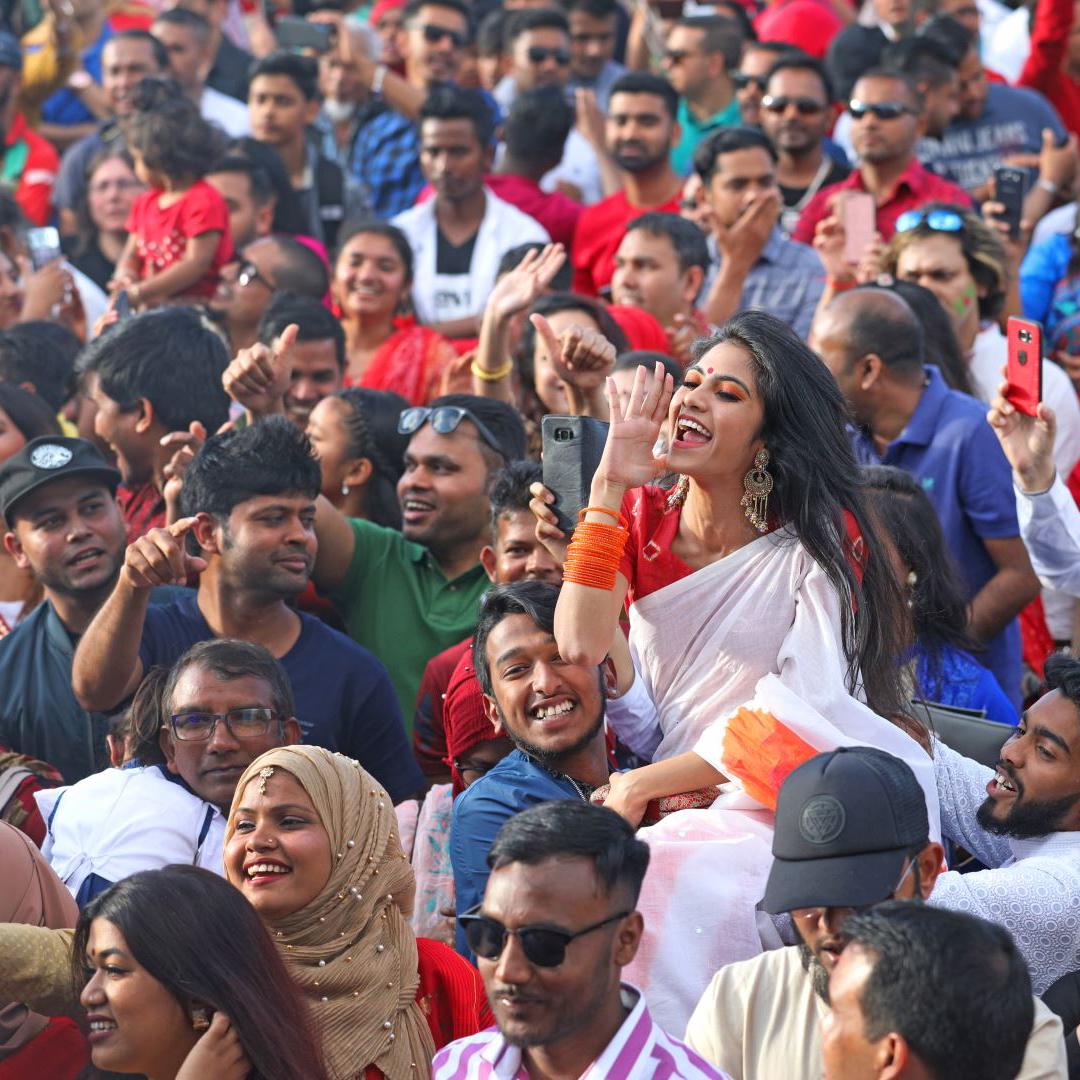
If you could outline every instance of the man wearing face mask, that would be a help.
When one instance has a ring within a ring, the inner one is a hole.
[[[895,898],[927,903],[942,875],[943,848],[931,839],[924,795],[909,765],[876,747],[852,746],[817,755],[792,772],[779,791],[773,847],[774,860],[762,906],[771,914],[789,913],[801,943],[728,965],[715,975],[689,1021],[685,1038],[691,1047],[735,1078],[783,1077],[787,1080],[816,1080],[821,1074],[821,1020],[828,1013],[829,979],[846,944],[844,922],[849,915]],[[1037,1001],[1035,1022],[1019,1078],[1023,1080],[1064,1075],[1064,1050],[1058,1018]]]

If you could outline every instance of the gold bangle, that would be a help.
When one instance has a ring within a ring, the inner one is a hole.
[[[514,367],[514,362],[511,358],[502,366],[494,371],[490,371],[482,367],[474,360],[471,364],[471,371],[472,375],[484,382],[497,382],[501,381],[510,375]]]

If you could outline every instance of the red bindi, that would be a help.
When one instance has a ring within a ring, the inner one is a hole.
[[[707,369],[707,373],[711,375],[712,374],[714,373],[714,368],[710,367],[708,368]]]

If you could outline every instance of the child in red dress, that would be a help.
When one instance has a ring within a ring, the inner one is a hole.
[[[126,288],[132,307],[144,308],[177,299],[200,299],[212,297],[217,287],[220,269],[233,257],[227,206],[222,196],[202,178],[223,140],[219,131],[203,120],[194,104],[180,96],[163,99],[155,92],[153,104],[132,116],[127,142],[138,177],[149,187],[134,203],[126,226],[129,236],[111,284],[114,290]]]

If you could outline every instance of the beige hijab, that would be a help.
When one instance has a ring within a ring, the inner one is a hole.
[[[418,1080],[429,1075],[434,1046],[430,1030],[416,999],[419,978],[416,940],[408,922],[414,902],[415,878],[400,845],[394,808],[384,789],[354,760],[315,746],[297,745],[274,749],[255,759],[240,779],[229,815],[226,844],[234,832],[235,811],[249,782],[268,766],[290,773],[310,797],[330,838],[333,869],[324,891],[304,908],[268,925],[293,977],[307,993],[329,1071],[336,1080],[352,1080],[373,1063],[390,1080]]]
[[[73,898],[28,836],[6,822],[0,821],[0,923],[14,923],[56,929],[74,928],[78,916],[78,909]],[[31,1012],[20,1003],[0,1007],[0,1061],[14,1053],[29,1042],[47,1026],[47,1018]]]

